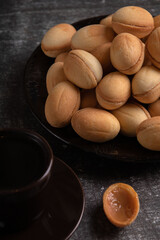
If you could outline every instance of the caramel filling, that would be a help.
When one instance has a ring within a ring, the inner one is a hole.
[[[108,194],[107,198],[108,210],[113,219],[120,222],[125,222],[132,218],[132,217],[134,213],[134,203],[132,197],[129,193],[129,192],[121,188],[117,187],[116,187]]]

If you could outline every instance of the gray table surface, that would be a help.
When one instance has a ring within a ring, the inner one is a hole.
[[[79,150],[66,145],[59,140],[49,134],[34,117],[26,103],[23,90],[23,74],[26,61],[34,50],[39,44],[43,36],[48,29],[54,25],[63,22],[72,23],[76,21],[90,17],[112,13],[119,8],[126,5],[135,5],[144,7],[154,15],[160,14],[160,0],[137,0],[133,1],[117,0],[103,0],[99,1],[93,0],[83,0],[79,1],[73,0],[45,0],[1,0],[0,3],[0,127],[12,127],[29,128],[39,133],[45,137],[52,146],[54,154],[72,167],[80,179],[84,190],[86,202],[84,214],[80,224],[70,239],[73,240],[109,239],[124,240],[128,239],[133,240],[135,239],[140,240],[160,240],[160,163],[145,163],[141,164],[116,162],[112,162],[97,156],[91,155]],[[139,195],[141,208],[137,220],[130,226],[123,229],[119,229],[111,225],[104,215],[102,207],[102,196],[105,189],[111,184],[117,182],[124,182],[133,186]]]

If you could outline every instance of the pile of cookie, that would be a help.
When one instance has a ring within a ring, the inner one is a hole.
[[[126,6],[118,10],[113,14],[101,20],[99,24],[88,25],[76,31],[72,25],[65,23],[59,24],[51,28],[44,36],[41,42],[41,48],[45,55],[56,59],[48,70],[46,77],[46,84],[48,95],[45,105],[45,113],[46,119],[51,126],[59,128],[71,124],[75,132],[81,137],[89,141],[98,142],[103,142],[108,141],[116,137],[120,133],[130,137],[136,137],[140,144],[147,149],[160,151],[160,44],[160,15],[154,17],[144,8],[133,6]]]

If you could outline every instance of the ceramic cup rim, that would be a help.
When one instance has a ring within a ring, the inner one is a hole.
[[[46,168],[44,170],[41,176],[37,178],[34,182],[31,182],[24,186],[18,188],[14,188],[0,189],[0,195],[3,195],[16,194],[31,190],[32,189],[43,182],[44,181],[45,183],[45,179],[48,178],[52,168],[54,158],[52,150],[49,144],[46,139],[36,132],[35,131],[24,128],[0,128],[0,138],[2,133],[6,134],[6,136],[11,134],[16,137],[17,135],[23,138],[28,139],[31,141],[35,141],[33,142],[40,146],[40,148],[46,152],[48,160],[48,164]]]

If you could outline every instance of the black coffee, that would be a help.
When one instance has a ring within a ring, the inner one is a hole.
[[[43,151],[39,144],[34,141],[30,139],[28,139],[0,136],[0,189],[12,189],[19,188],[25,186],[29,183],[33,182],[42,175],[43,172],[45,168],[44,152]]]

